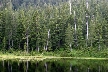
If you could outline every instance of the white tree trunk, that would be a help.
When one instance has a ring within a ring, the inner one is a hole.
[[[10,72],[10,65],[8,60],[8,71]]]
[[[48,36],[47,41],[46,45],[47,43],[46,48],[46,52],[48,49],[48,45],[49,45],[48,41],[49,43],[50,33],[50,28],[48,31]]]
[[[38,53],[40,49],[38,46]]]
[[[70,72],[72,72],[72,64],[70,64]]]
[[[72,44],[70,43],[69,47],[70,45],[70,51],[72,51]]]
[[[11,66],[11,72],[12,72],[12,64]]]
[[[86,35],[88,41],[88,19],[86,23],[87,29],[87,34]],[[87,17],[88,17],[88,16],[87,15]]]
[[[86,37],[88,41],[88,16],[89,18],[88,14],[86,14],[86,18],[87,22],[86,20],[87,32]],[[89,5],[87,1],[86,3],[86,7],[88,10]]]
[[[76,12],[74,10],[74,19],[75,31],[75,35],[76,33],[76,20],[75,22],[76,16]]]
[[[88,41],[89,37],[87,36],[89,36],[89,32],[88,27],[89,29],[88,23],[88,19],[89,17],[87,13],[86,14],[86,32],[87,30],[86,37],[86,46],[88,46]],[[87,1],[86,4],[86,9],[88,10],[89,5]]]
[[[4,67],[4,59],[3,61],[3,69]]]
[[[18,45],[20,50],[20,43]]]
[[[89,68],[88,67],[87,72],[89,72]]]
[[[86,15],[86,32],[87,30],[86,37],[86,48],[88,45],[88,38],[89,40],[88,33],[89,35],[88,30],[88,15]]]
[[[12,41],[12,48],[13,46],[13,39]]]
[[[44,45],[44,50],[46,50],[45,46]]]
[[[87,1],[86,3],[86,7],[88,10],[89,5]]]
[[[71,0],[69,0],[70,10],[70,16],[72,14],[71,9],[72,9],[71,6],[72,5]]]
[[[47,41],[46,50],[45,48],[46,52],[48,48],[48,39]]]
[[[48,68],[46,67],[48,67],[46,61],[45,64],[45,72],[48,72]]]
[[[27,60],[26,68],[26,72],[28,72],[28,68],[29,64]]]
[[[100,71],[98,72],[101,72],[100,65],[98,70]]]
[[[100,52],[100,40],[99,38],[99,44],[98,49]]]
[[[48,31],[48,40],[50,37],[50,28]]]
[[[26,36],[27,40],[26,45],[27,43],[26,47],[27,45],[27,54],[28,52],[28,35]]]
[[[77,37],[76,33],[77,29],[76,20],[76,11],[74,11],[74,25],[75,37],[75,44],[77,47]]]

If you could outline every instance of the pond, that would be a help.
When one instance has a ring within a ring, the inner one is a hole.
[[[0,63],[0,72],[108,72],[108,61],[106,60],[83,60],[77,59],[79,60],[75,59],[45,59],[47,60],[39,61],[35,61],[37,60],[31,61],[26,61],[10,60],[1,60]]]

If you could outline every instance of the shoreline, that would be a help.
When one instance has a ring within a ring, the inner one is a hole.
[[[108,58],[104,58],[90,57],[63,57],[49,56],[22,56],[8,55],[1,55],[0,58],[0,60],[15,60],[26,61],[30,61],[34,60],[38,61],[42,61],[46,59],[75,59],[88,60],[108,60]]]

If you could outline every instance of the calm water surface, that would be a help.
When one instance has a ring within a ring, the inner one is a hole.
[[[81,60],[65,59],[55,59],[51,60],[37,61],[24,61],[8,60],[1,60],[0,63],[0,72],[108,72],[108,61],[106,60],[107,61],[103,60],[105,61],[101,60]]]

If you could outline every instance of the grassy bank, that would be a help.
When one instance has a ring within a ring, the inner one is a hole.
[[[79,59],[82,60],[80,59],[89,60],[108,60],[108,58],[102,58],[88,57],[62,57],[48,56],[22,56],[8,55],[1,55],[0,58],[0,60],[12,60],[25,61],[31,61],[35,60],[38,61],[42,61],[46,59]]]
[[[32,51],[28,53],[24,51],[19,50],[17,51],[11,50],[5,51],[7,50],[1,50],[0,53],[0,59],[11,59],[26,60],[43,60],[49,58],[49,59],[56,58],[65,58],[80,59],[96,59],[103,60],[108,59],[108,49],[99,50],[101,51],[94,49],[91,48],[87,49],[79,49],[70,51],[68,50],[63,50],[61,51],[57,50],[53,52],[45,52],[47,51],[40,52]]]

